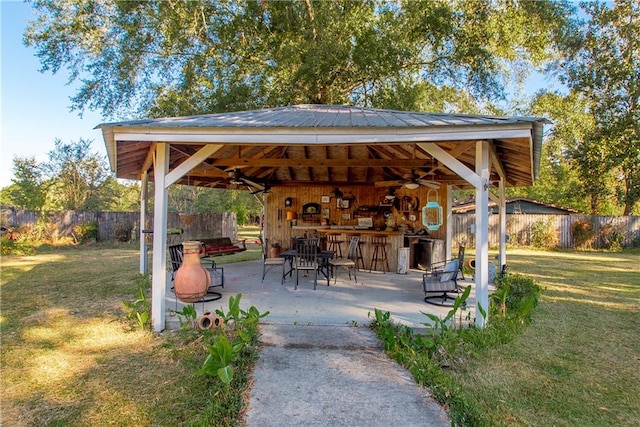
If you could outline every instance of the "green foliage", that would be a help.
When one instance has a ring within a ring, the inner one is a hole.
[[[235,341],[232,345],[225,334],[220,334],[215,337],[213,344],[209,345],[209,354],[205,360],[202,367],[196,373],[196,375],[206,375],[217,376],[223,383],[228,385],[233,380],[234,370],[232,364],[238,360],[240,352],[244,346],[244,342],[240,341]]]
[[[151,322],[150,313],[151,305],[147,295],[151,285],[151,283],[149,275],[140,275],[136,278],[137,292],[136,299],[129,301],[124,300],[122,301],[125,307],[128,311],[126,318],[132,320],[135,326],[141,329],[150,329],[150,320]]]
[[[98,226],[96,221],[89,221],[84,223],[78,224],[73,228],[73,236],[76,242],[77,243],[81,243],[96,242],[98,239]]]
[[[25,240],[23,236],[19,236],[16,238],[12,238],[8,235],[4,235],[0,237],[0,254],[4,256],[5,255],[35,255],[35,249],[33,245],[29,242]]]
[[[96,210],[98,203],[97,195],[100,186],[108,175],[108,167],[103,157],[91,152],[91,141],[82,139],[67,144],[58,139],[54,141],[55,148],[48,153],[49,161],[43,165],[46,173],[50,177],[45,208],[56,210]]]
[[[575,45],[562,63],[561,69],[564,82],[577,94],[585,100],[590,114],[594,117],[596,126],[584,140],[576,141],[573,156],[580,166],[584,177],[593,183],[591,191],[604,196],[613,195],[624,208],[623,215],[630,215],[640,200],[640,128],[637,124],[640,120],[640,94],[638,78],[640,74],[640,57],[636,54],[640,49],[640,26],[637,19],[640,9],[636,1],[617,1],[612,3],[596,2],[586,2],[581,5],[587,17],[582,36],[583,40]],[[613,186],[603,187],[605,177],[614,177]],[[592,214],[600,214],[598,206],[594,204]]]
[[[479,410],[476,403],[464,395],[460,386],[449,373],[455,370],[462,370],[467,359],[477,356],[483,350],[496,347],[512,340],[531,319],[532,312],[537,304],[541,289],[532,279],[522,276],[508,273],[497,281],[497,289],[492,298],[491,315],[485,327],[480,329],[470,325],[465,329],[462,321],[456,325],[455,319],[458,310],[464,309],[471,287],[467,287],[463,293],[456,298],[454,305],[444,318],[424,313],[430,321],[423,323],[427,328],[426,335],[415,333],[412,328],[396,324],[391,320],[389,312],[384,313],[375,308],[375,317],[371,325],[381,339],[386,352],[410,371],[418,383],[428,386],[437,400],[442,404],[447,406],[453,425],[486,425],[487,421]]]
[[[497,276],[495,281],[496,289],[491,295],[492,310],[491,311],[491,317],[498,316],[528,323],[531,319],[532,310],[537,306],[542,289],[532,278],[523,275],[511,273]]]
[[[228,386],[234,378],[234,364],[241,358],[242,352],[247,347],[253,347],[257,346],[258,325],[259,319],[267,316],[269,312],[260,313],[256,307],[252,305],[247,311],[240,309],[241,294],[229,297],[228,311],[221,309],[216,310],[216,314],[222,318],[228,327],[227,331],[221,328],[213,332],[205,331],[205,336],[213,335],[213,342],[208,345],[209,354],[202,366],[195,374],[215,376],[222,382]]]
[[[197,315],[197,313],[193,305],[186,305],[180,310],[174,312],[178,316],[181,330],[191,329],[195,327]]]
[[[553,218],[549,218],[548,220],[539,220],[533,223],[530,228],[530,244],[535,247],[547,249],[551,249],[556,247],[558,243],[558,238],[556,230],[556,225]]]
[[[238,225],[244,225],[248,223],[250,217],[259,216],[262,212],[262,205],[249,191],[215,189],[181,185],[171,185],[168,191],[169,196],[168,211],[171,212],[190,213],[213,212],[235,212],[236,214]]]
[[[517,2],[505,4],[459,1],[454,2],[426,1],[390,2],[385,0],[353,1],[256,1],[146,2],[110,1],[89,3],[33,1],[34,18],[24,35],[27,45],[34,47],[44,70],[56,73],[65,67],[81,83],[73,100],[73,109],[100,109],[106,117],[121,113],[155,117],[231,111],[292,104],[309,103],[373,105],[377,92],[404,85],[421,91],[420,83],[466,90],[478,99],[498,99],[503,93],[504,82],[510,79],[521,80],[530,65],[544,65],[569,40],[574,24],[570,18],[573,7],[569,2]],[[421,76],[414,82],[407,76]]]
[[[20,209],[35,210],[41,209],[44,202],[46,186],[40,165],[36,162],[35,157],[14,157],[13,162],[13,173],[12,184],[2,189],[0,193],[0,205],[7,206],[12,206]]]

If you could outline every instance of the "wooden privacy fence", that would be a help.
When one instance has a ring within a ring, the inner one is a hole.
[[[557,240],[556,246],[562,248],[572,248],[577,245],[573,235],[573,225],[578,221],[585,221],[592,224],[594,237],[592,248],[605,248],[609,246],[607,240],[615,231],[622,247],[628,247],[640,244],[640,216],[623,216],[617,217],[605,216],[573,215],[507,214],[507,230],[510,244],[531,245],[533,230],[541,225],[555,231]],[[475,247],[475,234],[471,230],[475,220],[475,214],[453,214],[453,242],[466,242],[467,247]],[[489,245],[496,248],[499,243],[499,215],[489,215]]]
[[[153,230],[153,214],[147,215],[145,227],[140,227],[140,212],[94,212],[76,211],[42,212],[16,209],[9,207],[1,207],[0,212],[0,224],[19,233],[30,233],[39,228],[46,229],[46,234],[55,239],[76,234],[75,227],[93,223],[97,226],[97,241],[122,241],[139,240],[140,230]],[[192,222],[186,225],[181,222],[178,213],[168,213],[167,227],[171,229],[183,228],[183,234],[171,237],[170,242],[179,242],[195,238],[228,237],[233,240],[237,240],[237,218],[235,212],[210,212],[197,214]],[[146,233],[150,239],[151,233]]]

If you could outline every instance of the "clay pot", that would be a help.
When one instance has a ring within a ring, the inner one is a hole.
[[[183,260],[182,264],[176,272],[174,280],[174,290],[176,295],[181,301],[190,303],[199,301],[205,296],[210,285],[210,275],[202,266],[200,262],[200,241],[187,241],[183,243]]]
[[[211,330],[216,329],[223,326],[224,322],[222,318],[213,313],[207,311],[199,318],[198,322],[198,328],[202,330],[211,329]]]

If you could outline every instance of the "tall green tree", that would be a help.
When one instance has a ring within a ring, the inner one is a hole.
[[[134,212],[140,210],[140,186],[138,182],[131,181],[119,182],[114,176],[110,175],[99,185],[96,195],[96,203],[98,210],[109,211]]]
[[[14,157],[13,162],[13,173],[14,177],[11,180],[12,184],[1,191],[0,196],[0,204],[7,206],[11,206],[22,209],[33,210],[38,210],[42,208],[44,202],[46,190],[45,179],[43,175],[41,167],[34,157]]]
[[[564,82],[577,94],[585,98],[590,113],[594,117],[596,126],[585,139],[574,147],[574,156],[580,163],[584,177],[595,175],[613,175],[616,179],[615,192],[624,208],[624,215],[631,214],[640,201],[640,2],[636,0],[616,0],[611,8],[607,3],[591,2],[581,4],[589,19],[585,28],[584,40],[562,66]]]
[[[66,144],[59,140],[55,140],[55,148],[48,153],[49,162],[44,165],[44,169],[49,178],[49,184],[46,207],[55,210],[99,210],[101,207],[98,196],[100,187],[108,177],[109,173],[105,158],[91,151],[91,141],[80,139],[79,141]]]
[[[556,52],[572,39],[575,27],[571,15],[574,6],[568,1],[413,0],[403,1],[368,0],[358,1],[256,1],[216,0],[195,2],[133,1],[35,0],[33,4],[36,19],[28,27],[24,41],[36,49],[44,71],[55,73],[66,68],[72,81],[80,80],[80,88],[72,100],[74,109],[100,109],[105,116],[156,116],[206,113],[303,103],[356,104],[383,108],[390,104],[409,109],[430,106],[423,100],[434,90],[466,91],[482,103],[504,97],[503,84],[505,79],[551,60]],[[394,103],[394,98],[386,94],[412,93],[414,102]],[[460,96],[460,101],[467,104],[470,99]]]
[[[236,213],[239,224],[244,224],[248,222],[250,218],[259,216],[262,211],[262,206],[261,202],[262,194],[254,195],[247,191],[215,189],[182,185],[174,185],[169,187],[169,197],[168,210],[171,212],[194,213],[209,212],[227,212],[232,211]]]
[[[600,156],[583,153],[584,148],[590,146],[591,136],[596,128],[595,117],[590,113],[587,100],[574,92],[566,95],[554,92],[544,92],[536,95],[531,107],[531,114],[551,118],[553,125],[544,142],[540,176],[535,185],[531,187],[510,192],[528,197],[594,214],[620,214],[616,208],[617,202],[614,196],[613,175],[607,165],[601,161]],[[595,149],[591,153],[599,153]]]

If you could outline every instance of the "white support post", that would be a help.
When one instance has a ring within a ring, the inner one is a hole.
[[[502,272],[506,264],[506,240],[507,236],[506,223],[506,208],[505,185],[504,179],[500,179],[499,184],[499,226],[500,232],[499,255],[499,259],[498,272]]]
[[[453,185],[447,185],[446,189],[447,193],[446,202],[446,247],[445,259],[447,260],[452,259],[452,249],[451,251],[453,236],[453,217],[452,213],[453,201]]]
[[[488,317],[489,306],[488,299],[488,213],[489,162],[489,141],[480,141],[476,143],[476,160],[475,164],[476,172],[482,185],[476,188],[476,241],[475,273],[476,297],[476,326],[483,327],[488,319],[482,316],[480,308],[481,306]]]
[[[146,274],[148,271],[148,249],[146,241],[146,235],[142,232],[144,231],[148,205],[148,174],[145,170],[142,175],[141,180],[140,212],[139,229],[140,262],[140,274]]]
[[[167,233],[167,215],[168,193],[165,183],[166,176],[169,168],[169,151],[170,145],[166,143],[158,143],[156,149],[156,160],[154,169],[155,185],[153,237],[152,288],[152,309],[151,314],[153,330],[159,332],[165,329],[165,303],[167,279],[166,265],[167,259],[166,253]]]

